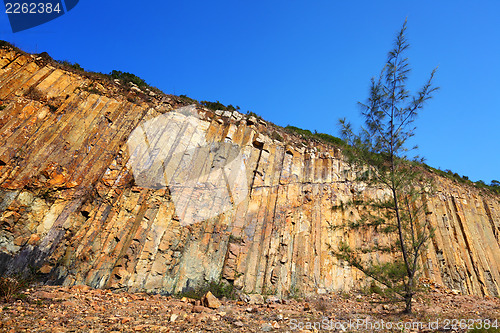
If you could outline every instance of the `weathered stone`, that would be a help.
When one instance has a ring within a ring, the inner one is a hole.
[[[53,266],[46,264],[44,264],[39,270],[41,273],[46,274],[47,274],[52,270]]]
[[[317,294],[326,294],[327,292],[328,291],[324,288],[318,288],[317,290]]]
[[[198,305],[194,305],[192,308],[192,312],[195,313],[201,313],[206,311],[208,309],[203,306]]]
[[[264,298],[262,295],[258,294],[249,294],[247,300],[248,303],[252,305],[260,305],[264,304]]]
[[[209,291],[203,296],[203,297],[201,300],[203,306],[210,307],[208,308],[216,309],[220,307],[221,305],[220,301]]]
[[[232,116],[236,121],[240,121],[243,117],[244,116],[240,113],[236,111],[233,111]]]
[[[265,303],[281,303],[281,299],[282,300],[279,296],[273,295],[269,295],[271,296],[267,296],[265,301],[267,302]]]
[[[264,323],[261,327],[261,330],[265,332],[270,332],[274,330],[272,329],[274,329],[272,325],[268,323]]]
[[[92,290],[92,288],[86,285],[76,285],[72,287],[73,289],[78,290],[82,292],[86,292],[90,290]]]
[[[181,142],[189,142],[197,132],[168,123],[149,139],[154,140],[164,131],[179,134],[168,149],[181,149],[179,156],[169,156],[158,172],[165,166],[174,176],[195,175],[196,179],[210,178],[211,165],[206,164],[214,144],[229,141],[242,151],[249,194],[238,204],[227,200],[228,209],[209,219],[188,226],[180,224],[195,202],[205,202],[199,211],[210,212],[214,205],[223,205],[224,197],[201,200],[202,188],[181,188],[184,210],[175,205],[169,188],[141,188],[128,165],[140,152],[129,151],[126,142],[133,131],[155,117],[179,107],[179,99],[165,96],[134,104],[116,93],[116,83],[102,82],[62,70],[3,47],[0,51],[0,98],[5,109],[0,110],[0,238],[2,258],[0,270],[9,273],[27,271],[32,267],[43,268],[50,281],[70,285],[82,284],[97,288],[114,288],[175,293],[203,284],[205,280],[221,277],[248,293],[268,291],[278,295],[294,293],[327,293],[361,287],[367,281],[363,274],[332,257],[330,247],[336,248],[343,241],[354,247],[375,243],[382,248],[390,243],[389,237],[373,228],[347,231],[340,227],[346,219],[356,218],[360,213],[353,208],[333,209],[353,200],[355,196],[368,200],[388,195],[383,190],[352,181],[352,173],[338,148],[300,139],[252,116],[241,122],[221,118],[223,111],[201,115],[198,124],[207,146],[183,152]],[[461,185],[433,174],[438,192],[426,194],[427,218],[435,232],[420,260],[424,276],[435,283],[430,287],[476,295],[500,296],[500,205],[498,196],[467,185]],[[241,165],[229,165],[224,171],[228,179],[241,170]],[[283,143],[270,139],[273,129],[286,139]],[[100,94],[89,93],[88,88],[93,81]],[[192,156],[192,164],[182,163],[184,155]],[[384,251],[366,255],[388,256]]]
[[[253,116],[251,116],[247,119],[247,123],[249,126],[254,125],[257,123],[257,119]]]

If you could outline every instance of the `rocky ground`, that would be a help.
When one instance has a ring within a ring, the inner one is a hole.
[[[486,324],[488,318],[495,327],[495,319],[500,319],[500,298],[464,296],[454,291],[433,289],[416,297],[414,315],[403,315],[397,305],[380,303],[380,297],[375,294],[344,294],[322,295],[314,298],[282,300],[275,296],[250,295],[238,300],[219,300],[209,295],[207,299],[198,300],[140,293],[114,292],[107,290],[92,289],[86,286],[65,287],[57,286],[40,286],[26,290],[21,299],[2,302],[0,309],[0,331],[5,332],[295,332],[341,331],[350,332],[371,331],[426,332],[443,331],[468,332],[467,326],[480,323]],[[423,327],[417,327],[419,322],[425,323]],[[439,326],[428,327],[429,322]],[[495,332],[500,330],[491,329],[487,332]]]

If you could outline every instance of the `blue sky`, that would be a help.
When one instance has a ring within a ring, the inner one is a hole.
[[[76,62],[88,70],[106,72],[116,69],[133,73],[167,93],[184,94],[199,100],[219,101],[225,104],[239,105],[243,111],[250,110],[281,126],[291,125],[339,136],[338,119],[344,117],[357,124],[361,124],[357,102],[367,99],[370,78],[380,72],[395,36],[407,16],[408,20],[407,36],[411,45],[408,55],[412,69],[409,86],[416,90],[423,84],[432,69],[439,65],[435,83],[442,88],[420,113],[415,140],[429,165],[453,171],[488,183],[493,179],[500,179],[500,107],[498,101],[500,94],[500,1],[428,1],[372,1],[297,0],[211,1],[100,1],[80,0],[79,4],[67,14],[43,25],[13,35],[4,12],[0,13],[0,37],[29,52],[47,52],[55,59]]]

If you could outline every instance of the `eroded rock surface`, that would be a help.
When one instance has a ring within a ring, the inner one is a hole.
[[[216,216],[188,225],[180,223],[183,212],[178,211],[168,187],[150,188],[139,186],[128,163],[131,155],[127,143],[128,138],[138,126],[183,105],[175,96],[150,95],[147,99],[134,89],[125,91],[118,83],[66,71],[36,57],[3,47],[0,51],[0,235],[0,271],[4,273],[35,270],[44,275],[47,281],[68,286],[83,284],[93,287],[173,293],[221,277],[248,292],[282,293],[297,290],[308,292],[347,290],[364,282],[363,274],[339,261],[330,254],[329,246],[335,247],[342,241],[355,245],[388,243],[388,237],[371,229],[332,228],[359,215],[352,207],[341,210],[333,208],[356,198],[374,198],[384,196],[384,191],[354,183],[339,149],[314,142],[303,142],[282,131],[280,142],[270,135],[272,125],[234,113],[198,109],[206,144],[227,142],[240,147],[245,165],[248,193],[241,202],[233,202]],[[499,198],[472,187],[457,184],[436,176],[438,192],[428,197],[427,217],[435,229],[435,236],[423,256],[424,276],[464,294],[500,295],[500,209]],[[193,169],[207,161],[203,154],[196,152],[190,165],[178,164],[173,172],[205,172]],[[197,201],[197,191],[182,195],[187,200]],[[383,256],[388,254],[374,252],[366,256]]]

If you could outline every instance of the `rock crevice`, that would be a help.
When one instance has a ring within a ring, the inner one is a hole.
[[[240,114],[215,113],[200,107],[197,130],[169,123],[150,140],[177,134],[179,138],[171,141],[171,151],[182,152],[154,167],[166,174],[171,185],[154,187],[141,186],[142,179],[130,168],[134,153],[126,143],[136,128],[179,107],[174,97],[164,96],[147,101],[136,98],[137,91],[123,92],[116,82],[102,82],[37,61],[36,57],[3,47],[0,51],[0,142],[0,272],[7,273],[37,269],[49,282],[67,285],[86,284],[94,287],[174,293],[204,282],[223,278],[248,292],[290,293],[299,290],[306,292],[345,290],[361,286],[366,280],[362,273],[337,260],[328,249],[344,242],[358,246],[387,240],[373,229],[348,230],[339,226],[358,215],[354,208],[334,209],[337,205],[359,198],[366,199],[384,196],[382,190],[354,182],[338,148],[311,141],[305,145],[284,132],[282,142],[271,138],[270,124],[249,119]],[[427,197],[428,218],[435,230],[435,235],[422,257],[423,273],[427,278],[466,294],[500,295],[500,199],[483,191],[436,176],[439,192]],[[229,191],[229,196],[217,195],[208,203],[203,193],[213,177],[213,165],[222,165],[223,185],[218,190]],[[243,177],[248,187],[248,196],[235,186],[234,177]],[[173,180],[189,178],[190,172],[196,177],[189,188]],[[195,223],[186,223],[186,217],[197,215],[209,216]],[[203,140],[205,146],[192,146],[195,140]],[[156,147],[154,141],[148,141],[149,147]],[[387,254],[370,253],[373,257]]]

